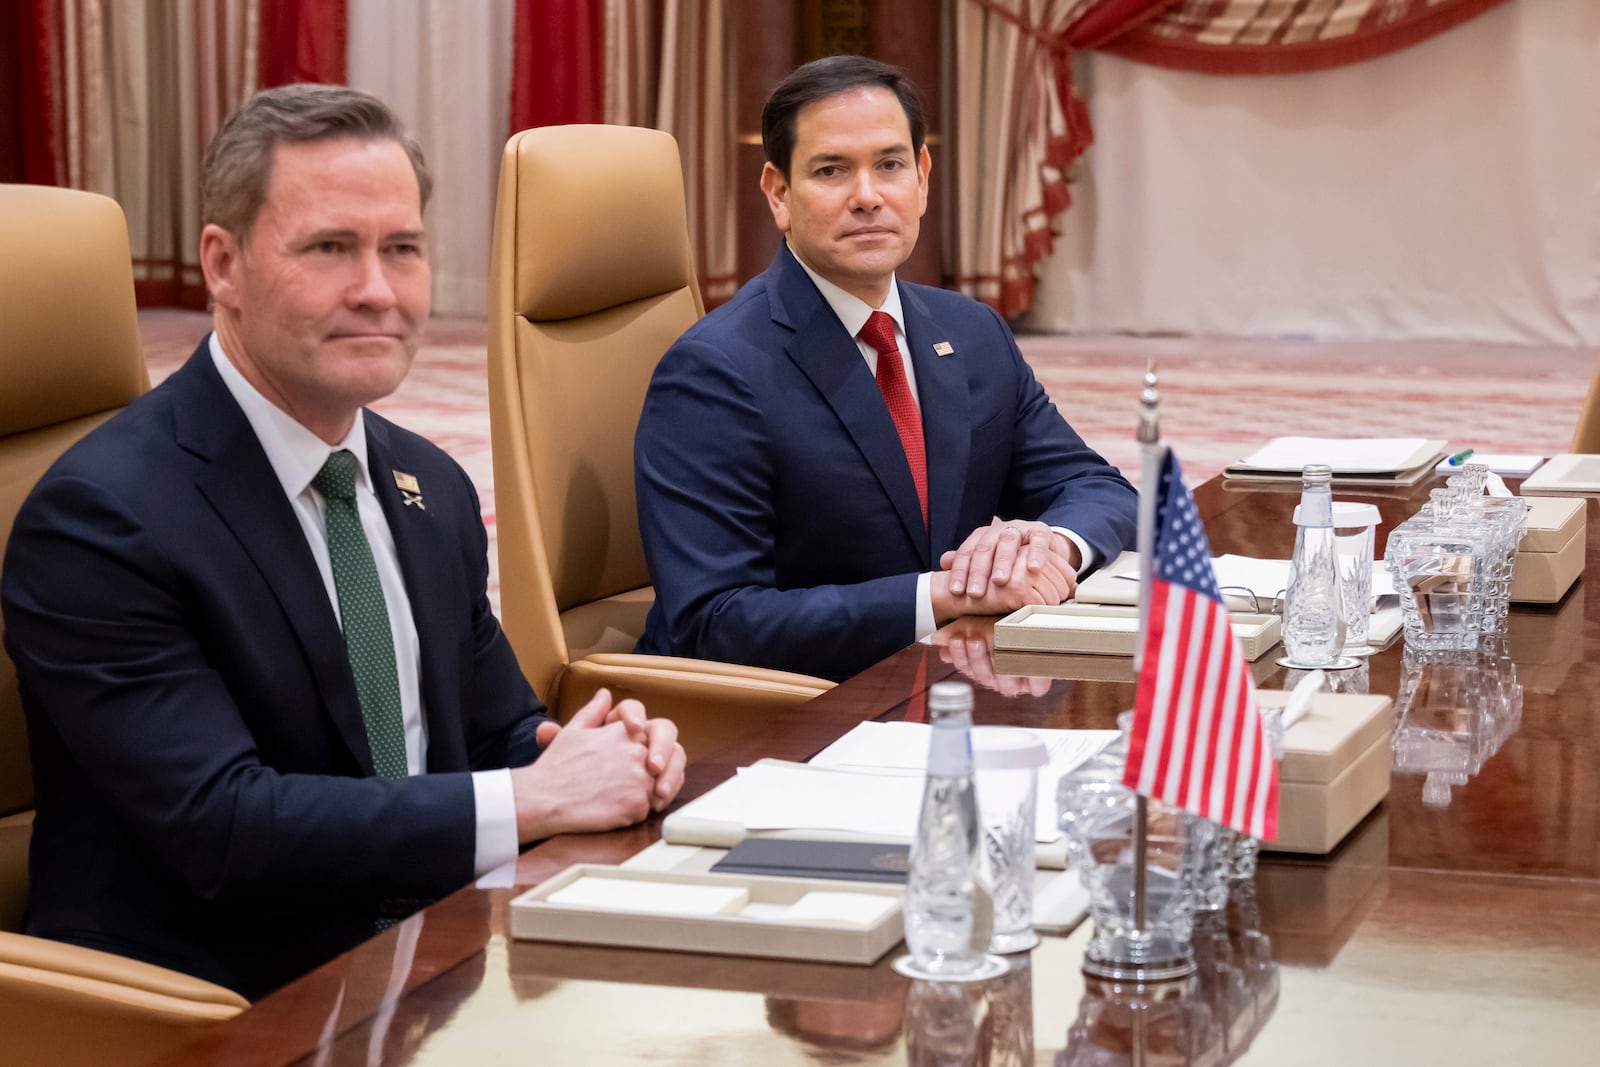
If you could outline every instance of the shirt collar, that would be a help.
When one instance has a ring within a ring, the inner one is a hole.
[[[893,274],[887,297],[880,308],[874,309],[859,298],[823,277],[810,267],[789,244],[789,251],[817,287],[821,295],[832,309],[851,337],[856,337],[874,310],[880,310],[890,315],[900,336],[905,338],[906,332],[898,284]]]
[[[213,363],[227,388],[245,415],[286,495],[292,500],[304,493],[331,453],[343,449],[351,451],[358,460],[357,485],[371,493],[372,487],[368,466],[364,414],[354,420],[350,431],[340,443],[330,446],[261,394],[243,375],[224,352],[215,331],[209,335],[209,350]]]

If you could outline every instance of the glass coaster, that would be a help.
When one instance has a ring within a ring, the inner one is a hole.
[[[1008,934],[994,934],[989,947],[991,954],[1007,955],[1030,951],[1040,944],[1040,936],[1030,927],[1021,931]]]
[[[895,959],[891,965],[896,972],[912,979],[954,983],[964,983],[990,980],[1008,972],[1010,965],[1004,958],[987,953],[979,966],[970,972],[954,973],[923,971],[915,962],[912,956],[908,953]]]
[[[1277,665],[1291,669],[1311,671],[1318,669],[1335,671],[1351,669],[1361,665],[1361,661],[1346,655],[1342,655],[1332,663],[1324,664],[1304,664],[1293,661],[1286,655],[1276,660]]]

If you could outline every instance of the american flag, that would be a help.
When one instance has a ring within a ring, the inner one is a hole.
[[[1278,792],[1277,770],[1255,702],[1253,682],[1217,587],[1208,544],[1175,456],[1167,450],[1162,462],[1156,506],[1154,560],[1140,670],[1123,784],[1142,794],[1171,804],[1268,841],[1276,836]]]

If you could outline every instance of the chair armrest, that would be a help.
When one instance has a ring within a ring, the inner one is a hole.
[[[19,1063],[47,1063],[61,1067],[81,1067],[111,1063],[144,1063],[169,1053],[248,1007],[248,1001],[230,990],[178,972],[86,948],[13,933],[0,933],[0,1034],[4,1035],[7,1056]]]
[[[25,988],[52,989],[83,997],[86,1005],[117,1013],[134,1013],[177,1023],[214,1021],[233,1017],[249,1005],[243,997],[225,987],[169,969],[80,946],[14,933],[0,933],[0,988],[8,997]]]
[[[766,712],[801,704],[833,688],[834,682],[808,676],[710,661],[625,653],[597,654],[570,665],[560,678],[552,706],[563,721],[602,687],[608,688],[616,699],[633,698],[642,701],[652,716],[671,718],[678,727],[680,740],[691,759],[703,756],[733,741],[754,735],[766,728]]]

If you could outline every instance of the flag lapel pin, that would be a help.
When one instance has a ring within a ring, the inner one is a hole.
[[[937,356],[948,356],[953,354],[953,347],[948,341],[940,341],[933,344],[933,349]]]
[[[415,476],[397,470],[392,472],[396,486],[400,490],[403,500],[403,506],[415,506],[420,510],[426,510],[420,491],[420,485]]]

